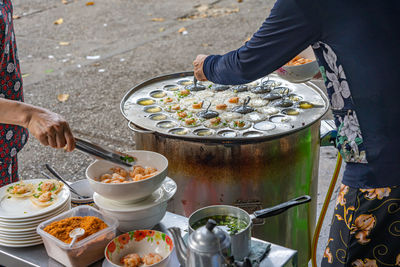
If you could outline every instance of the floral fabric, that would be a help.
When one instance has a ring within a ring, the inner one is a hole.
[[[0,187],[18,181],[18,164],[17,155],[13,156],[15,157],[11,157],[0,159],[0,177],[2,177],[0,180]]]
[[[361,132],[350,90],[343,67],[340,64],[336,55],[330,46],[322,42],[317,42],[312,46],[319,59],[320,69],[326,85],[331,104],[332,111],[334,116],[336,125],[338,129],[338,133],[336,141],[337,146],[343,158],[346,162],[367,163],[365,149]]]
[[[23,89],[22,80],[18,57],[14,32],[12,14],[13,16],[13,8],[10,0],[0,0],[0,97],[12,100],[23,101]],[[18,179],[16,164],[11,168],[12,174],[5,170],[10,166],[11,162],[16,161],[16,155],[19,150],[22,149],[28,138],[28,130],[22,127],[13,125],[0,124],[0,162],[2,162],[0,173],[0,186],[19,180]]]
[[[400,187],[393,187],[369,189],[359,189],[346,186],[342,184],[340,190],[337,200],[328,242],[323,256],[322,267],[343,266],[369,267],[386,266],[400,266]]]

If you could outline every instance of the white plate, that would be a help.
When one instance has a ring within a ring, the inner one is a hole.
[[[0,216],[0,222],[17,222],[21,223],[25,222],[29,222],[33,220],[36,220],[50,216],[54,213],[55,213],[59,210],[63,209],[67,206],[70,206],[71,198],[70,196],[67,200],[55,209],[49,212],[35,216],[23,218],[1,218]]]
[[[36,206],[31,202],[29,198],[8,198],[6,191],[8,187],[20,182],[16,182],[0,188],[0,218],[7,219],[19,219],[30,218],[49,213],[59,208],[70,198],[70,193],[69,189],[64,186],[61,191],[57,195],[57,199],[55,203],[47,207],[41,208]],[[30,180],[24,180],[25,183],[30,183],[37,184],[44,179],[32,179]]]
[[[41,239],[33,242],[26,242],[16,243],[18,244],[14,243],[4,242],[0,241],[0,245],[8,247],[27,247],[41,244],[44,242]]]
[[[51,213],[47,214],[45,215],[47,216],[40,216],[39,218],[35,218],[30,221],[26,221],[20,222],[16,221],[15,223],[13,219],[11,219],[7,221],[0,221],[0,228],[8,228],[19,229],[30,228],[36,226],[42,222],[53,217],[54,217],[63,212],[70,209],[70,206],[68,201],[65,205]]]
[[[0,239],[4,239],[17,238],[29,238],[34,236],[38,236],[37,232],[33,232],[29,233],[5,233],[0,233]]]
[[[168,177],[167,176],[162,184],[159,189],[158,189],[149,197],[142,201],[135,203],[126,204],[110,200],[107,199],[96,193],[94,193],[93,198],[97,206],[101,207],[102,209],[114,211],[118,212],[119,211],[123,212],[138,211],[148,209],[158,204],[169,200],[175,193],[177,189],[177,185],[176,185],[175,181]]]
[[[20,233],[4,232],[1,232],[2,238],[4,235],[4,238],[9,238],[26,237],[31,237],[37,235],[36,229],[35,231],[26,232]],[[0,238],[1,240],[1,236]]]
[[[22,229],[18,229],[8,228],[0,227],[0,233],[8,233],[8,232],[12,233],[17,232],[15,233],[20,233],[31,232],[36,231],[36,227],[26,228]]]
[[[34,237],[32,240],[21,240],[17,239],[11,240],[2,239],[1,237],[0,242],[5,243],[13,244],[17,244],[28,243],[37,242],[41,240],[41,237],[39,236]]]
[[[0,236],[0,242],[23,242],[27,241],[29,242],[36,241],[41,238],[40,235],[36,234],[37,235],[32,235],[24,237],[4,237]]]

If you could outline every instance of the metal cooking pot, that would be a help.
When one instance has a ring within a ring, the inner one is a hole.
[[[253,220],[262,219],[280,214],[292,207],[300,205],[311,201],[311,196],[305,195],[272,207],[256,211],[250,215],[244,210],[234,206],[220,205],[209,206],[196,211],[190,216],[188,221],[189,225],[189,235],[196,230],[192,226],[200,220],[211,216],[220,215],[225,215],[232,216],[244,221],[247,225],[247,227],[237,233],[230,235],[231,239],[231,248],[232,254],[236,260],[242,260],[249,254],[251,245],[251,229],[253,225]]]
[[[145,114],[128,114],[125,109],[128,99],[153,84],[162,83],[171,79],[183,78],[193,74],[193,72],[186,72],[157,77],[136,86],[129,91],[123,98],[121,102],[121,111],[125,118],[130,121],[129,126],[135,133],[136,149],[148,150],[160,153],[167,157],[169,161],[169,167],[168,176],[173,178],[177,183],[179,189],[169,205],[169,211],[188,216],[200,208],[211,205],[233,205],[251,213],[264,207],[278,204],[300,195],[308,194],[314,198],[309,205],[301,206],[279,215],[271,218],[266,222],[257,219],[253,221],[252,236],[298,250],[300,265],[308,263],[311,252],[310,246],[316,219],[316,209],[320,138],[320,131],[321,119],[329,107],[328,100],[324,93],[312,83],[296,84],[290,85],[307,87],[323,100],[325,105],[308,123],[300,124],[285,132],[272,135],[247,138],[240,137],[223,139],[219,138],[193,137],[179,136],[170,134],[145,126]]]

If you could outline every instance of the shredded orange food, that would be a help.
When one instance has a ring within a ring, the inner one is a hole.
[[[53,222],[44,228],[44,231],[52,235],[58,239],[64,242],[69,244],[72,240],[69,235],[71,231],[77,228],[83,228],[85,231],[84,235],[78,238],[77,242],[99,231],[108,227],[108,225],[100,219],[94,216],[87,216],[85,217],[72,217],[68,218],[58,221]]]
[[[295,66],[305,64],[313,61],[313,60],[302,57],[298,55],[295,57],[287,63],[284,65],[289,66]]]

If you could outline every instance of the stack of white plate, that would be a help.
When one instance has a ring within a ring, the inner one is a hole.
[[[11,184],[0,188],[0,245],[11,247],[24,247],[36,245],[42,243],[42,238],[36,233],[36,227],[42,222],[70,209],[70,193],[68,188],[63,187],[61,191],[57,194],[57,201],[50,206],[41,208],[34,205],[29,198],[19,198],[9,197],[6,192],[7,188],[14,184]],[[42,179],[33,179],[31,180],[24,180],[25,183],[29,183],[38,184]]]
[[[94,192],[93,198],[95,203],[103,214],[117,219],[119,221],[119,225],[118,229],[122,232],[127,232],[132,230],[145,229],[150,229],[160,222],[166,213],[168,201],[173,197],[177,189],[177,185],[173,179],[166,177],[161,186],[148,197],[140,202],[130,203],[123,203],[105,198]]]

